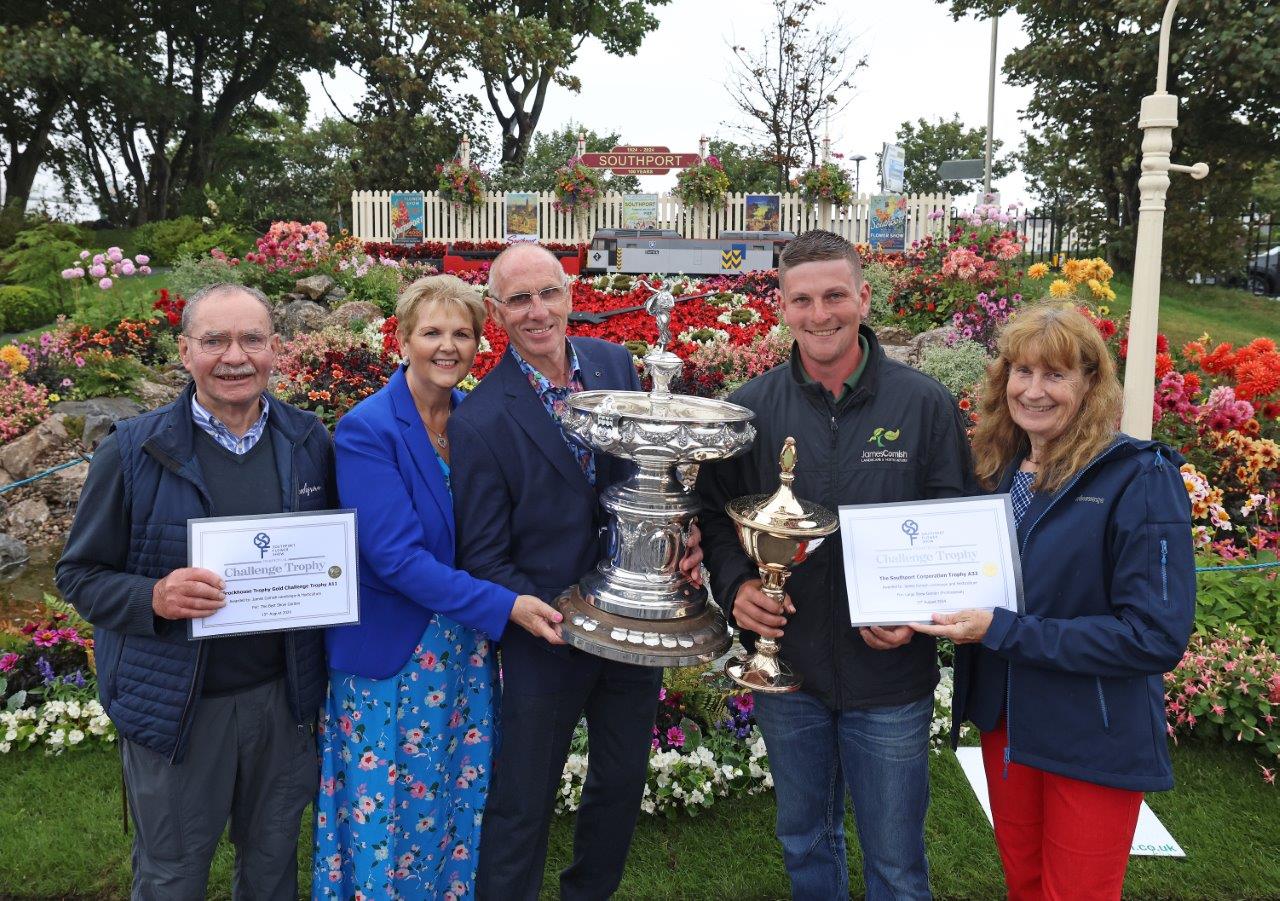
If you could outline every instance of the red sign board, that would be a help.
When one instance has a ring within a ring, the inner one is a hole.
[[[700,159],[697,153],[673,153],[667,147],[653,146],[616,146],[611,151],[598,153],[586,153],[581,157],[584,165],[599,169],[608,169],[617,175],[659,175],[668,174],[672,168],[682,169],[697,165]]]

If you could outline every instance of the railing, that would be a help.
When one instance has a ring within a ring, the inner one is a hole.
[[[481,207],[464,213],[433,191],[423,192],[426,240],[443,241],[506,241],[504,193],[488,192]],[[857,244],[867,240],[870,195],[862,194],[846,207],[809,203],[797,194],[780,195],[780,230],[797,233],[814,228],[831,229]],[[559,212],[554,207],[554,193],[538,193],[539,239],[545,242],[586,243],[598,228],[623,228],[623,194],[604,193],[592,208],[579,215]],[[677,230],[685,238],[713,238],[723,231],[752,230],[746,223],[746,194],[729,194],[723,208],[687,207],[671,195],[659,195],[657,228]],[[352,193],[352,234],[365,241],[391,241],[390,191],[356,191]],[[906,244],[938,230],[949,222],[953,199],[948,195],[906,195]],[[941,218],[929,219],[931,213],[941,214]]]

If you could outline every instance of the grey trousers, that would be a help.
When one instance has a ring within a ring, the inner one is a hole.
[[[302,813],[318,789],[318,757],[313,726],[298,726],[289,710],[283,679],[236,694],[198,700],[184,761],[172,766],[165,757],[131,742],[122,740],[122,753],[129,806],[134,824],[132,901],[182,901],[204,899],[211,861],[223,829],[230,820],[230,838],[236,848],[233,894],[237,901],[297,899],[297,847]]]

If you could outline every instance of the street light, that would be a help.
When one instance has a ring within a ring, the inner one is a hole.
[[[849,158],[855,163],[855,196],[860,193],[860,163],[866,159],[865,155],[856,154],[858,155],[853,155]]]
[[[1155,369],[1155,352],[1160,290],[1164,211],[1171,171],[1187,173],[1197,180],[1207,176],[1209,166],[1202,162],[1190,166],[1171,164],[1172,130],[1178,125],[1178,98],[1166,92],[1170,32],[1177,0],[1169,0],[1164,13],[1160,35],[1156,92],[1143,98],[1140,109],[1139,129],[1143,129],[1141,175],[1138,183],[1140,198],[1129,336],[1124,387],[1124,406],[1121,423],[1121,430],[1139,439],[1151,438]]]

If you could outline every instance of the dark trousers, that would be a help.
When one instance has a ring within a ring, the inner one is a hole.
[[[239,901],[297,898],[297,847],[302,814],[318,788],[318,759],[313,727],[296,725],[288,706],[284,682],[280,680],[242,692],[198,701],[184,761],[172,766],[165,757],[129,741],[121,742],[129,807],[135,825],[132,898],[136,901],[186,901],[204,898],[211,861],[220,837],[229,820],[231,840],[236,849],[233,897]]]
[[[533,901],[539,896],[547,848],[549,827],[574,728],[585,713],[588,729],[588,768],[575,828],[573,862],[560,876],[560,897],[566,901],[608,898],[620,884],[646,781],[651,740],[662,670],[599,660],[584,670],[586,677],[557,693],[533,694],[511,689],[520,684],[519,674],[507,672],[500,707],[500,744],[496,751],[483,822],[477,880],[477,898],[507,901]]]

